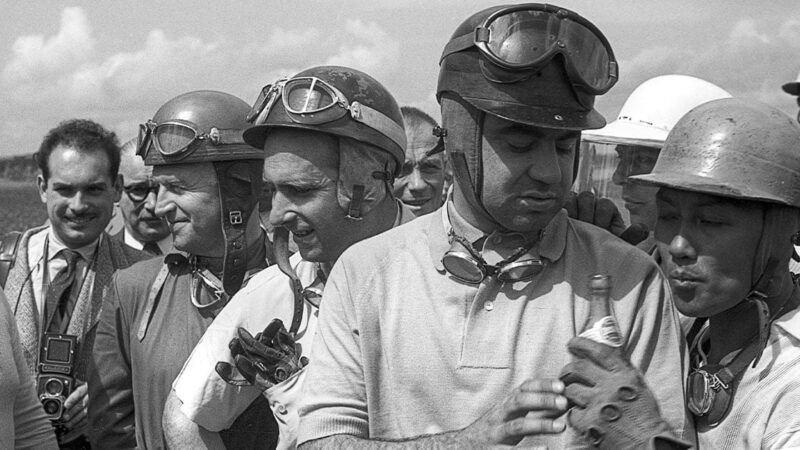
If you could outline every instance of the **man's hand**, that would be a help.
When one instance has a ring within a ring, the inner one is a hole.
[[[475,422],[463,430],[468,441],[482,447],[486,447],[494,445],[515,445],[528,435],[547,434],[555,434],[564,431],[566,425],[563,418],[558,418],[566,411],[567,403],[567,398],[561,395],[564,391],[564,384],[558,380],[528,379],[517,388],[503,401],[496,405]]]
[[[657,403],[639,371],[626,360],[620,350],[582,337],[574,337],[568,344],[568,351],[577,358],[562,369],[560,379],[566,384],[565,395],[575,405],[567,416],[570,425],[580,433],[586,442],[601,449],[689,448],[688,444],[681,442],[671,434],[669,425],[661,418]]]
[[[649,231],[646,226],[639,224],[634,224],[630,227],[626,227],[618,208],[610,199],[597,197],[591,191],[584,191],[580,193],[570,192],[567,196],[563,206],[571,218],[592,224],[608,231],[629,243],[635,245],[647,238]]]
[[[81,383],[68,397],[64,403],[64,412],[62,416],[62,424],[68,432],[61,437],[60,441],[64,443],[69,442],[87,433],[87,428],[88,385],[85,382],[79,382]]]
[[[259,386],[263,391],[286,380],[308,364],[308,358],[300,356],[300,347],[295,342],[294,338],[285,328],[281,319],[274,319],[263,331],[254,337],[245,329],[239,328],[237,337],[232,339],[229,345],[236,367],[249,384]],[[232,378],[233,371],[230,364],[223,362],[218,362],[215,369],[224,380],[233,384],[241,384]]]

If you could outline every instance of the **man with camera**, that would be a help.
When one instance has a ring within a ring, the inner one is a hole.
[[[118,205],[124,224],[123,229],[111,237],[119,240],[132,247],[154,256],[168,253],[172,246],[172,239],[168,225],[164,218],[156,216],[154,211],[158,186],[152,178],[152,167],[146,166],[142,158],[136,155],[136,137],[125,143],[122,147],[121,152],[120,173],[123,186],[123,194],[119,200]]]
[[[50,225],[29,229],[20,237],[4,287],[16,319],[27,365],[31,372],[36,374],[38,393],[46,412],[56,426],[61,448],[88,448],[86,433],[86,408],[87,402],[86,369],[91,356],[98,316],[114,271],[142,259],[143,254],[111,239],[104,231],[112,215],[113,203],[120,198],[121,186],[118,175],[119,161],[119,146],[116,136],[98,124],[87,120],[68,120],[49,131],[35,156],[40,172],[37,183],[42,202],[46,205]]]

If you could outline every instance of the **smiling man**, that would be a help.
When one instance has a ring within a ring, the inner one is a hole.
[[[92,444],[98,448],[132,448],[163,449],[162,412],[172,383],[192,349],[216,315],[253,274],[265,267],[264,233],[259,224],[256,204],[261,193],[263,151],[247,145],[241,138],[249,105],[232,95],[214,91],[196,91],[181,95],[167,102],[141,128],[136,149],[146,165],[153,166],[153,179],[160,185],[154,212],[168,221],[176,251],[162,258],[152,258],[121,272],[115,279],[101,316],[89,380],[90,394],[89,416]],[[231,448],[268,448],[273,441],[270,426],[275,423],[265,401],[257,404],[222,436]],[[238,432],[240,426],[250,431]]]
[[[20,338],[30,374],[40,374],[40,343],[46,333],[65,334],[77,337],[76,357],[73,367],[76,387],[64,403],[64,413],[55,416],[60,445],[64,448],[80,448],[86,441],[87,366],[91,358],[98,316],[113,273],[117,269],[126,267],[144,257],[141,253],[113,240],[103,231],[111,218],[113,203],[120,198],[121,186],[118,175],[119,149],[116,136],[98,124],[87,120],[64,121],[46,135],[35,158],[40,171],[37,180],[41,200],[46,206],[50,225],[29,230],[22,235],[13,265],[8,274],[5,290],[18,324]]]
[[[444,154],[443,141],[433,133],[438,126],[434,119],[424,112],[415,107],[405,106],[401,108],[405,124],[407,140],[406,156],[400,176],[394,182],[394,195],[407,206],[417,217],[434,211],[442,205],[446,168],[446,159]]]
[[[695,319],[688,336],[692,367],[686,383],[686,402],[694,417],[700,449],[793,448],[800,446],[800,415],[796,414],[800,396],[800,291],[788,269],[792,245],[800,229],[800,154],[800,123],[780,111],[760,103],[735,99],[720,99],[699,106],[681,118],[670,133],[651,174],[635,176],[630,180],[657,188],[657,221],[655,232],[662,268],[669,278],[675,304],[682,313]],[[606,379],[638,379],[636,372],[623,358],[589,342],[575,342],[577,360],[569,370],[578,381],[567,388],[570,397],[582,406],[571,413],[573,425],[583,430],[593,427],[603,433],[607,443],[623,442],[630,433],[649,436],[646,427],[612,426],[596,413],[607,400],[600,394]],[[640,418],[659,416],[655,403],[640,411]]]
[[[453,194],[441,209],[348,248],[338,260],[328,279],[310,359],[301,410],[299,448],[483,448],[521,444],[557,448],[586,444],[583,437],[565,431],[567,402],[557,373],[571,358],[564,346],[587,322],[589,310],[588,278],[600,272],[613,276],[613,307],[626,339],[623,349],[645,373],[667,416],[667,428],[681,434],[687,426],[682,398],[682,345],[679,325],[663,278],[652,258],[603,230],[568,218],[562,206],[571,186],[580,130],[603,127],[605,120],[593,108],[595,96],[607,92],[616,81],[616,63],[610,45],[599,30],[580,15],[553,5],[530,4],[492,7],[473,15],[458,27],[442,54],[437,95],[441,105],[444,143],[455,174]]]
[[[219,448],[220,442],[215,432],[225,428],[251,403],[262,394],[268,399],[280,428],[278,449],[293,449],[296,445],[299,403],[306,373],[303,367],[316,333],[320,296],[331,267],[349,246],[414,218],[413,214],[392,196],[391,181],[403,163],[405,140],[402,115],[393,96],[377,81],[363,72],[344,67],[327,66],[310,68],[287,80],[266,87],[255,103],[250,117],[255,125],[244,132],[245,141],[265,151],[264,176],[275,187],[269,221],[275,229],[277,264],[257,274],[245,289],[233,298],[201,339],[174,385],[174,392],[165,412],[165,431],[171,449]],[[299,251],[289,259],[287,250],[290,233]],[[257,339],[238,331],[242,328],[253,332],[264,330]],[[358,109],[364,115],[354,119],[350,112]],[[256,293],[261,297],[255,302],[251,296]]]

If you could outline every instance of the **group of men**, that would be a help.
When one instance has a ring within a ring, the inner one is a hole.
[[[317,66],[266,85],[251,106],[230,94],[196,90],[166,101],[121,150],[115,136],[91,121],[71,120],[50,131],[36,156],[41,173],[37,182],[51,224],[24,232],[16,243],[4,287],[32,388],[25,401],[62,400],[53,417],[60,448],[345,448],[543,446],[550,448],[783,448],[800,445],[800,419],[794,411],[800,396],[800,295],[788,267],[800,230],[800,123],[771,107],[737,98],[703,80],[673,75],[650,80],[632,93],[616,121],[607,125],[593,103],[616,84],[619,68],[603,32],[579,14],[553,5],[528,4],[488,8],[471,16],[458,27],[443,50],[436,96],[441,106],[441,125],[419,109],[402,107],[374,77],[347,67]],[[611,276],[610,300],[623,345],[615,348],[580,336],[593,308],[589,279],[597,273]],[[597,194],[617,185],[628,230],[607,200],[570,192],[582,183]],[[56,446],[53,436],[40,432],[18,435],[17,447]],[[116,201],[125,220],[125,229],[113,238],[104,232]],[[61,367],[69,382],[62,398],[46,387]],[[609,185],[597,185],[592,172],[614,174]],[[65,363],[53,350],[62,342],[69,344]]]

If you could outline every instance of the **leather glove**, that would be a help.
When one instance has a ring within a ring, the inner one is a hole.
[[[233,338],[229,345],[236,367],[246,381],[236,380],[231,376],[233,372],[231,365],[225,362],[217,362],[216,371],[226,382],[236,385],[255,385],[265,390],[286,380],[308,364],[308,358],[300,356],[300,347],[295,342],[294,338],[285,328],[283,322],[279,319],[274,319],[263,331],[253,336],[243,328],[238,328],[238,337]]]
[[[577,358],[561,370],[560,378],[566,385],[564,395],[575,405],[567,415],[568,422],[588,444],[601,449],[688,449],[692,445],[682,441],[672,434],[669,426],[660,415],[657,403],[639,371],[633,367],[620,350],[585,338],[575,337],[568,344],[568,351]]]

